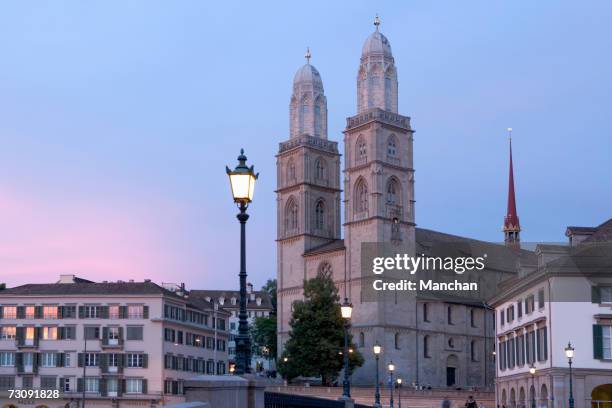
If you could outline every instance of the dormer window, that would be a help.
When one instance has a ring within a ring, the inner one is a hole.
[[[256,302],[257,306],[260,306],[262,302],[262,299],[258,297],[257,299],[256,297]]]
[[[219,304],[222,305],[224,305],[225,298],[223,297],[221,297],[217,300],[219,300]]]
[[[230,299],[232,305],[236,305],[236,301],[237,301],[236,297],[232,297],[231,300]]]

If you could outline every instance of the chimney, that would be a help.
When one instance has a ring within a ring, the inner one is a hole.
[[[73,274],[61,274],[58,283],[63,284],[65,284],[74,283],[75,277],[75,275]]]

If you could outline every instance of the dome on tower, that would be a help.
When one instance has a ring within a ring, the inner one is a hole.
[[[309,63],[307,63],[299,69],[296,73],[294,77],[294,85],[309,83],[322,88],[323,87],[321,76],[318,71],[314,66]]]
[[[362,51],[362,57],[373,55],[382,55],[386,57],[392,57],[392,53],[390,44],[387,38],[377,29],[377,30],[370,35],[366,40],[363,46]]]

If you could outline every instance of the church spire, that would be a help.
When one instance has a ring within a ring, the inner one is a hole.
[[[520,248],[520,233],[521,229],[520,227],[519,218],[517,214],[513,170],[512,147],[512,128],[508,128],[509,136],[509,178],[508,193],[507,212],[504,218],[504,224],[503,228],[505,245],[513,247]]]

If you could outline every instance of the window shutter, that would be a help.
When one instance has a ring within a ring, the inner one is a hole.
[[[126,392],[126,381],[125,379],[121,379],[120,382],[120,390],[122,394]]]
[[[35,306],[35,318],[39,319],[43,317],[43,307],[41,306]]]
[[[63,319],[64,311],[64,306],[58,306],[58,319]]]
[[[23,345],[24,343],[25,338],[24,333],[24,327],[17,327],[16,330],[16,336],[17,344],[19,345]]]
[[[124,337],[123,334],[123,327],[119,327],[118,330],[119,340],[119,344],[123,344]]]
[[[109,317],[109,306],[102,306],[100,311],[101,313],[101,318],[108,319]]]
[[[122,354],[121,357],[121,364],[123,367],[127,367],[128,365],[128,361],[127,354]]]
[[[85,317],[85,310],[84,306],[79,306],[78,309],[78,316],[81,320],[82,319]]]
[[[57,336],[58,340],[61,340],[65,338],[65,328],[63,327],[58,327],[57,330]]]
[[[104,345],[108,345],[108,327],[103,327],[102,332],[102,344]]]
[[[99,379],[99,391],[102,397],[103,396],[107,396],[107,379],[103,377]]]
[[[143,394],[147,394],[148,392],[148,388],[147,379],[142,379],[142,392]]]
[[[83,378],[78,378],[77,381],[77,392],[83,392],[84,386],[83,382]]]
[[[60,394],[62,394],[64,392],[65,388],[65,378],[61,377],[59,380],[60,386]]]
[[[547,333],[547,329],[545,326],[542,330],[543,338],[543,359],[545,362],[548,358],[548,350]]]
[[[56,358],[55,356],[56,362],[56,367],[63,367],[64,365],[63,361],[64,359],[64,354],[62,353],[56,353]]]
[[[107,369],[108,365],[108,354],[101,353],[103,354],[99,354],[99,366],[101,370],[102,373],[105,373],[109,371]]]
[[[19,352],[15,354],[15,359],[17,370],[18,374],[19,373],[23,372],[23,353]]]
[[[540,347],[541,343],[541,329],[537,329],[536,333],[537,341],[536,339],[537,349],[537,359],[538,361],[542,361],[542,351]]]
[[[127,318],[127,306],[119,306],[119,318],[123,319]]]
[[[84,365],[84,353],[78,353],[78,367],[83,367]]]
[[[38,372],[38,368],[40,364],[40,353],[33,353],[32,357],[33,363],[33,372],[36,373]]]
[[[601,325],[594,324],[593,327],[593,359],[603,359],[603,329]]]
[[[143,368],[147,368],[148,366],[148,354],[143,354]]]
[[[17,319],[24,319],[25,317],[25,307],[23,306],[17,306]]]
[[[4,318],[3,317],[3,309],[4,309],[1,305],[0,308],[0,319]]]
[[[600,287],[594,286],[592,286],[591,289],[591,299],[592,303],[597,303],[597,304],[601,303],[601,291]]]

